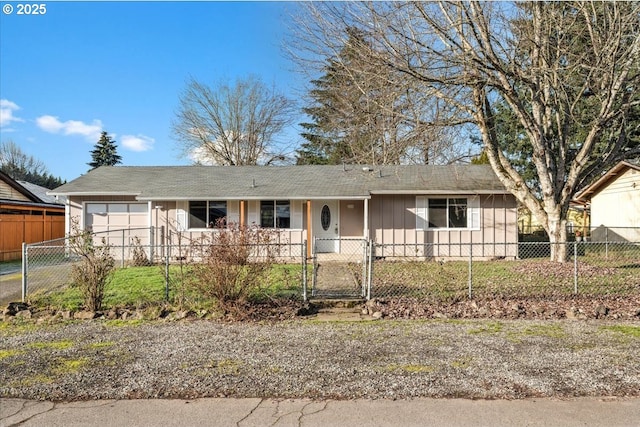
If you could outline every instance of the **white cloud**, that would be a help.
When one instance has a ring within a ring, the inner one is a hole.
[[[55,117],[46,115],[46,116],[37,117],[36,122],[37,126],[43,130],[50,133],[57,133],[61,130],[63,126],[61,122]]]
[[[0,127],[4,127],[9,125],[13,122],[24,122],[24,120],[20,118],[13,115],[15,111],[19,110],[21,108],[13,102],[6,99],[0,99]]]
[[[69,120],[64,122],[60,121],[57,116],[45,115],[36,119],[37,126],[43,130],[50,133],[62,133],[65,135],[80,135],[93,142],[97,141],[99,139],[103,126],[102,122],[99,120],[94,120],[91,124],[87,124],[81,121],[73,120]]]
[[[204,147],[198,147],[191,150],[188,155],[190,159],[194,164],[198,164],[210,166],[216,164],[215,162],[208,153]]]
[[[130,150],[139,152],[151,150],[155,142],[155,139],[144,135],[138,134],[140,135],[123,135],[121,138],[121,142],[124,147]]]

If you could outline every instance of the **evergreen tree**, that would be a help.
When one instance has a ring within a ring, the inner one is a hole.
[[[121,156],[117,154],[117,147],[114,140],[113,141],[106,131],[102,131],[101,136],[91,152],[92,160],[88,165],[90,166],[92,170],[101,166],[112,166],[121,163]]]
[[[318,79],[311,82],[315,87],[309,94],[313,101],[313,105],[303,108],[303,112],[311,118],[311,122],[300,124],[304,130],[300,135],[308,141],[301,144],[301,148],[296,151],[297,164],[338,164],[352,157],[348,149],[342,141],[344,137],[344,130],[339,129],[336,125],[336,116],[340,115],[342,110],[340,106],[342,94],[337,94],[340,90],[339,85],[341,78],[339,74],[339,66],[335,60],[329,60],[326,69],[326,73]]]
[[[297,152],[297,164],[337,164],[341,163],[398,164],[407,160],[408,153],[423,140],[417,130],[415,118],[410,116],[412,110],[409,92],[398,87],[399,80],[386,69],[375,66],[354,66],[353,63],[361,63],[363,56],[371,53],[373,48],[366,38],[366,34],[355,28],[346,28],[347,40],[336,58],[327,58],[323,76],[311,82],[314,87],[309,93],[311,105],[302,109],[313,121],[300,124],[305,129],[301,135],[307,140]]]

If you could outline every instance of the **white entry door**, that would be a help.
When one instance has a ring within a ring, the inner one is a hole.
[[[315,238],[329,240],[317,240],[316,252],[327,253],[335,253],[339,252],[339,202],[336,200],[312,201],[313,207],[313,225],[312,229]]]

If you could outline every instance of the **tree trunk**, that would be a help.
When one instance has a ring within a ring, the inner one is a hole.
[[[556,211],[548,212],[548,227],[547,232],[549,237],[550,247],[550,260],[556,262],[565,262],[568,260],[567,241],[566,218],[562,216],[560,212]]]

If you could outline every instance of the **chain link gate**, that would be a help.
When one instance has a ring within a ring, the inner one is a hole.
[[[369,292],[371,260],[369,255],[371,245],[369,241],[365,239],[329,238],[314,238],[312,256],[313,268],[311,298],[366,298]]]

